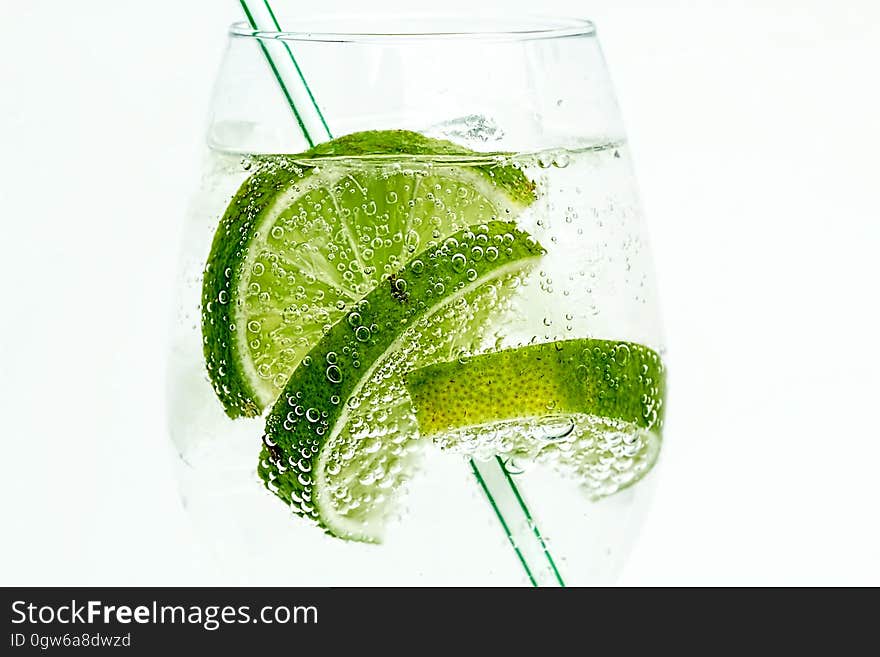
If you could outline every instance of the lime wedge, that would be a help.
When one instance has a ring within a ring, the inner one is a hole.
[[[403,384],[404,373],[431,356],[449,358],[448,346],[459,330],[472,335],[482,316],[492,313],[514,278],[520,275],[544,253],[543,248],[511,222],[493,221],[463,229],[415,256],[407,265],[389,275],[326,333],[294,371],[268,417],[258,472],[268,487],[297,513],[312,519],[330,533],[349,540],[379,542],[388,517],[395,511],[394,499],[411,470],[419,448],[412,411]],[[473,326],[461,326],[463,316]],[[474,253],[492,253],[475,259]]]
[[[658,354],[645,346],[629,342],[582,339],[525,346],[429,366],[407,373],[406,384],[422,436],[431,437],[442,447],[483,459],[498,454],[520,459],[549,463],[579,480],[594,498],[609,495],[639,480],[652,466],[659,452],[662,428],[665,381],[664,367]]]
[[[452,143],[405,131],[370,131],[342,137],[297,156],[265,156],[254,163],[255,169],[233,198],[215,234],[203,281],[202,322],[206,364],[214,390],[230,417],[258,415],[275,401],[297,364],[334,325],[352,313],[370,292],[384,285],[389,290],[388,277],[402,270],[417,253],[437,247],[445,238],[470,226],[511,218],[534,200],[534,184],[517,168],[475,161],[473,165],[459,166],[462,157],[474,153]],[[369,155],[370,165],[360,164],[351,157]],[[448,155],[456,164],[437,164]]]

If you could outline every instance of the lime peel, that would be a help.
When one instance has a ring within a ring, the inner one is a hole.
[[[659,354],[647,347],[631,342],[585,339],[529,345],[470,357],[464,360],[439,363],[411,371],[405,378],[421,435],[433,438],[440,447],[478,458],[486,458],[496,454],[553,465],[584,485],[594,499],[606,496],[635,483],[649,471],[657,457],[662,434],[666,371]]]

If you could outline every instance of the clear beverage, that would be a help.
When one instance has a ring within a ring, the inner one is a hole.
[[[202,181],[184,228],[178,302],[173,317],[169,379],[169,423],[185,505],[229,581],[285,585],[586,585],[612,582],[625,560],[647,507],[662,440],[665,358],[649,248],[619,113],[594,28],[589,21],[508,16],[425,18],[376,15],[368,19],[288,17],[303,31],[267,33],[233,25],[211,108]]]
[[[400,473],[386,473],[393,493],[380,545],[338,538],[296,515],[267,489],[256,472],[266,421],[264,415],[230,420],[216,396],[204,364],[201,309],[204,266],[221,216],[238,189],[259,164],[260,157],[212,150],[207,155],[204,179],[186,228],[182,285],[174,332],[170,400],[170,430],[178,452],[181,487],[186,507],[222,561],[236,565],[232,573],[241,582],[317,585],[366,584],[428,584],[497,585],[538,583],[593,584],[610,582],[620,570],[650,496],[651,470],[660,447],[659,434],[581,413],[548,411],[523,420],[490,423],[481,429],[451,431],[427,440],[419,437],[418,422],[401,388],[369,401],[373,414],[392,407],[395,420],[373,421],[376,437],[397,431],[412,448]],[[454,306],[410,336],[394,367],[402,369],[455,360],[465,363],[476,354],[584,339],[599,339],[644,345],[662,355],[663,345],[650,258],[626,144],[619,141],[527,153],[435,157],[416,155],[299,159],[306,167],[355,171],[365,179],[411,175],[413,180],[477,165],[514,167],[537,185],[535,202],[515,215],[516,226],[539,242],[546,252],[525,271],[495,286],[491,317],[474,318]],[[469,459],[486,463],[497,453],[504,458],[524,506],[515,503],[503,510],[507,532],[474,475]],[[408,236],[399,230],[385,235],[403,254]],[[361,442],[373,437],[368,421],[356,437]],[[411,186],[413,199],[432,192]],[[509,533],[515,541],[534,541],[514,551]],[[433,189],[441,198],[455,189]],[[370,213],[360,213],[358,222],[370,221]],[[328,322],[345,320],[342,310]],[[440,244],[452,226],[439,231]],[[590,456],[578,464],[578,451]],[[397,204],[411,201],[398,193]],[[382,212],[373,219],[379,229]]]

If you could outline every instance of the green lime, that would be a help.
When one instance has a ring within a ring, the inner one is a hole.
[[[603,497],[637,481],[651,468],[658,454],[662,428],[665,381],[664,367],[658,354],[645,346],[629,342],[582,339],[525,346],[432,365],[407,373],[406,386],[416,414],[421,435],[434,438],[442,447],[482,458],[500,454],[517,458],[549,463],[569,473],[586,486],[594,497]]]
[[[267,486],[297,513],[312,519],[330,533],[351,540],[378,542],[389,515],[395,511],[394,499],[411,470],[420,446],[403,380],[405,373],[426,360],[450,357],[449,348],[459,332],[474,335],[485,316],[492,314],[516,279],[544,253],[544,249],[512,222],[494,220],[460,230],[414,256],[407,265],[390,274],[329,329],[293,372],[268,417],[258,472]]]
[[[275,401],[295,367],[335,324],[350,315],[370,292],[382,286],[390,290],[388,278],[404,269],[417,253],[434,249],[447,237],[469,227],[511,218],[534,200],[534,184],[517,168],[475,159],[473,165],[460,165],[463,157],[476,154],[455,144],[405,131],[374,131],[353,134],[318,146],[302,155],[263,157],[254,162],[254,171],[232,200],[217,229],[205,271],[202,304],[202,324],[206,365],[216,394],[230,417],[257,415]]]

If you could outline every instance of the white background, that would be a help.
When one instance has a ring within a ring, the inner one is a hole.
[[[625,584],[880,584],[880,350],[877,345],[880,236],[880,5],[872,0],[541,1],[521,3],[523,10],[592,17],[597,23],[629,130],[653,240],[670,349],[671,398],[662,472],[652,512],[621,581]],[[0,32],[0,319],[0,527],[0,584],[221,584],[228,580],[204,563],[178,499],[164,422],[164,351],[179,226],[196,183],[205,114],[228,23],[241,18],[234,0],[4,1]],[[326,0],[322,10],[358,8],[360,1]],[[416,2],[376,2],[368,6],[413,7]],[[442,0],[445,9],[474,4]]]

